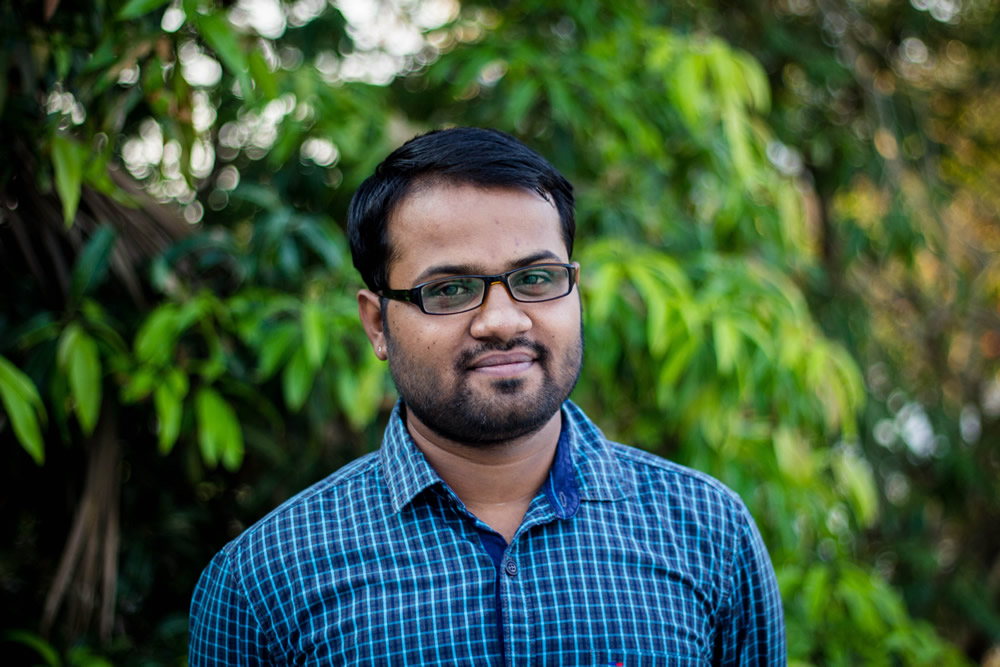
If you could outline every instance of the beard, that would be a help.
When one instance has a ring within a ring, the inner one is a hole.
[[[568,347],[560,359],[554,359],[550,350],[542,344],[520,337],[504,343],[488,342],[463,352],[456,358],[450,373],[454,380],[416,362],[400,349],[386,330],[390,372],[400,397],[407,409],[436,434],[453,442],[476,447],[494,447],[535,432],[544,426],[560,408],[575,386],[581,372],[583,353],[582,324],[579,338]],[[541,387],[531,392],[524,378],[506,378],[489,381],[487,389],[472,388],[470,364],[487,352],[509,351],[515,348],[532,350],[542,373]]]

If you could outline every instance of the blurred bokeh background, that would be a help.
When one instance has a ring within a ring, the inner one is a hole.
[[[344,237],[345,209],[355,187],[391,149],[422,130],[451,125],[491,126],[513,133],[551,160],[577,187],[587,358],[575,398],[612,437],[715,475],[742,494],[761,528],[782,586],[793,665],[1000,665],[1000,4],[995,0],[546,1],[408,0],[0,0],[0,448],[0,650],[7,664],[184,664],[189,596],[202,568],[222,545],[290,495],[377,445],[395,394],[384,367],[372,355],[355,315],[358,286]]]

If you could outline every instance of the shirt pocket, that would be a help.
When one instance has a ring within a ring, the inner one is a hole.
[[[630,651],[618,656],[609,656],[603,655],[589,656],[585,659],[575,661],[570,658],[564,664],[592,665],[594,667],[701,667],[710,663],[697,656],[639,651]]]

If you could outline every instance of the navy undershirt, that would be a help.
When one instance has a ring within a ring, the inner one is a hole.
[[[555,457],[543,489],[558,518],[565,519],[574,515],[580,503],[573,472],[567,435],[564,427],[560,434]],[[495,592],[495,613],[497,638],[499,645],[501,660],[500,664],[506,664],[505,644],[504,639],[502,605],[500,591],[503,572],[503,556],[508,544],[502,536],[494,531],[482,528],[477,525],[476,529],[483,546],[491,558],[496,569]]]

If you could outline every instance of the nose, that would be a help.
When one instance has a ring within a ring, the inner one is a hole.
[[[491,338],[506,341],[524,333],[532,327],[532,321],[523,308],[523,304],[513,300],[503,283],[497,281],[488,286],[485,300],[481,307],[476,311],[470,327],[470,332],[473,337],[485,339]]]

